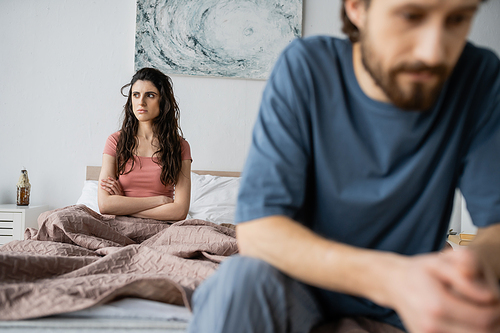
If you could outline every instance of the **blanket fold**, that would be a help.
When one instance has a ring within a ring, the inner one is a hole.
[[[117,298],[132,296],[190,307],[190,298],[195,288],[217,268],[218,264],[228,256],[238,253],[234,229],[201,220],[187,220],[171,223],[161,221],[123,216],[109,216],[101,215],[82,205],[77,205],[44,213],[38,219],[39,229],[26,229],[24,241],[14,241],[0,247],[0,320],[17,320],[45,316],[84,309],[99,304],[103,304]]]

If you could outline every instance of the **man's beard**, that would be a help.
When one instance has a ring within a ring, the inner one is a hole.
[[[450,72],[447,66],[443,64],[432,66],[428,66],[422,62],[407,63],[403,63],[391,69],[387,72],[383,71],[382,66],[365,35],[361,37],[360,46],[362,64],[374,81],[382,90],[392,103],[397,107],[404,110],[421,111],[425,111],[432,107],[437,99]],[[432,86],[427,86],[422,83],[412,83],[408,90],[403,90],[397,83],[397,75],[404,72],[417,73],[424,72],[436,75],[438,79],[437,83]]]

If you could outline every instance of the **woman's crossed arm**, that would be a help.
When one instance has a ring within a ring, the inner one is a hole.
[[[175,196],[175,200],[166,196],[157,196],[140,198],[124,196],[120,183],[115,179],[116,169],[116,161],[114,157],[103,153],[103,161],[101,171],[99,178],[98,201],[100,211],[102,214],[123,215],[130,215],[138,217],[151,218],[161,220],[181,220],[185,218],[189,209],[190,195],[190,178],[191,160],[186,160],[182,161],[182,167],[178,182],[176,185]]]

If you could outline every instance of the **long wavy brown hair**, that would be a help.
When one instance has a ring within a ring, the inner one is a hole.
[[[343,23],[342,30],[348,37],[352,43],[358,42],[360,38],[360,36],[358,28],[351,22],[346,13],[345,8],[345,1],[347,0],[343,0],[342,3],[341,11],[341,15],[342,23]],[[371,2],[371,0],[362,0],[365,4],[366,8],[368,8]],[[486,2],[488,0],[482,0],[482,2]]]
[[[128,98],[124,108],[124,112],[123,121],[116,149],[117,163],[117,176],[128,173],[132,171],[135,163],[134,154],[138,144],[137,133],[139,122],[133,113],[132,102],[132,87],[137,80],[150,81],[158,89],[160,97],[160,113],[153,121],[153,133],[158,142],[159,148],[153,155],[153,161],[161,167],[161,174],[160,179],[163,185],[175,185],[182,167],[181,154],[181,144],[182,132],[179,125],[179,109],[173,93],[172,82],[171,78],[154,68],[142,68],[132,77],[131,82],[121,88],[122,95]],[[132,161],[129,170],[125,170],[129,161]],[[122,92],[128,87],[128,96]]]

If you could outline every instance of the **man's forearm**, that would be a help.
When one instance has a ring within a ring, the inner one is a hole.
[[[284,216],[273,216],[237,225],[237,236],[241,254],[259,258],[271,264],[287,274],[308,284],[344,293],[368,298],[382,305],[388,305],[386,298],[389,292],[385,283],[390,275],[394,275],[397,268],[401,268],[405,261],[402,256],[391,253],[362,249],[324,239],[298,223]]]
[[[478,258],[481,258],[488,266],[492,268],[496,275],[500,281],[500,256],[499,258],[500,250],[500,223],[488,227],[479,229],[476,237],[470,246],[470,249],[477,253]]]
[[[485,281],[487,273],[477,260],[477,256],[470,251],[459,252],[449,251],[409,257],[391,253],[357,248],[327,240],[315,234],[303,226],[283,216],[273,216],[237,225],[237,236],[241,254],[256,257],[266,261],[292,277],[311,285],[351,295],[364,297],[380,305],[394,309],[399,315],[408,331],[415,332],[431,331],[440,332],[474,332],[485,331],[484,327],[498,328],[497,321],[500,308],[496,284],[486,284],[474,277],[483,275]]]

